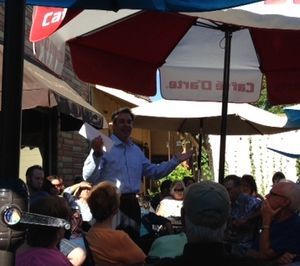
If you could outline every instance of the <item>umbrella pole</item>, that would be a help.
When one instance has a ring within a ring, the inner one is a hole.
[[[228,101],[229,89],[230,67],[230,61],[231,45],[232,31],[229,29],[225,29],[225,49],[224,64],[223,83],[222,106],[221,128],[220,133],[220,143],[219,166],[219,183],[223,183],[225,171],[225,159],[226,145],[227,123],[227,117]]]
[[[198,174],[197,178],[198,180],[197,179],[198,183],[201,179],[202,177],[202,163],[201,165],[202,159],[202,150],[203,134],[202,136],[203,132],[203,120],[204,119],[200,118],[200,129],[198,139],[198,156],[197,160],[198,166]]]
[[[7,0],[5,4],[4,46],[3,59],[2,97],[1,102],[2,106],[0,126],[1,130],[0,135],[0,172],[1,214],[2,218],[5,208],[13,205],[17,206],[22,210],[27,210],[28,202],[28,195],[26,187],[23,181],[19,177],[19,168],[21,140],[22,116],[22,96],[23,74],[24,39],[25,23],[25,0]],[[6,237],[0,238],[0,260],[3,265],[14,265],[14,252],[17,247],[24,238],[25,231],[20,228],[11,228],[1,222],[0,227],[1,234]]]
[[[202,159],[201,161],[202,155],[202,133],[200,133],[198,137],[198,176],[197,178],[198,180],[197,179],[198,183],[201,179],[202,173],[202,167],[201,163]]]
[[[25,9],[25,0],[10,0],[5,2],[5,20],[4,41],[3,64],[2,97],[1,141],[1,147],[0,154],[1,158],[0,163],[0,179],[7,178],[19,178],[20,145],[21,146],[22,102],[23,69],[24,41]]]

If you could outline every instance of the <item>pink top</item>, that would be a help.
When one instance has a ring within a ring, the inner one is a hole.
[[[52,265],[59,266],[72,266],[72,265],[65,255],[63,255],[58,249],[52,248],[31,248],[27,250],[16,255],[15,266],[54,266]]]

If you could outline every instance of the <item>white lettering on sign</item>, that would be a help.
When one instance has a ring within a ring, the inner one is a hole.
[[[222,90],[223,88],[223,83],[220,81],[215,82],[208,80],[187,81],[179,80],[171,80],[173,81],[169,81],[168,86],[165,87],[170,89],[197,90],[202,90],[206,91],[217,90]],[[255,85],[253,82],[242,82],[244,83],[238,82],[231,82],[230,85],[230,89],[237,92],[252,93],[254,93]]]
[[[49,12],[45,14],[42,22],[42,26],[45,27],[49,26],[50,24],[54,24],[62,21],[64,18],[66,14],[67,10],[67,8],[64,8],[63,11],[53,12]]]

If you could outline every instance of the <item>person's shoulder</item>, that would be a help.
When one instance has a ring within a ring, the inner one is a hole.
[[[242,193],[241,192],[238,198],[238,201],[243,204],[257,205],[261,205],[262,204],[262,200],[258,198],[255,196]]]
[[[219,265],[226,266],[267,266],[268,264],[264,261],[249,257],[245,257],[227,256],[221,258],[219,257],[215,258],[211,258],[211,260],[206,261],[202,261],[200,265],[199,260],[201,260],[201,257],[197,258],[191,258],[187,260],[188,259],[181,256],[177,256],[179,257],[171,258],[165,258],[157,259],[150,265],[157,266],[197,266],[201,265],[206,266],[221,266]]]
[[[29,249],[22,253],[17,256],[16,257],[16,266],[26,265],[39,266],[50,266],[55,265],[70,266],[72,265],[69,261],[58,249],[54,249],[38,247],[39,248],[33,248]],[[26,263],[31,263],[29,264]]]
[[[223,262],[222,265],[225,266],[266,266],[268,265],[265,260],[249,257],[246,256],[242,257],[228,255],[223,258]]]
[[[150,265],[157,266],[188,266],[184,260],[182,256],[177,256],[179,257],[171,258],[163,258],[155,260],[155,262]],[[193,265],[188,265],[191,266]]]

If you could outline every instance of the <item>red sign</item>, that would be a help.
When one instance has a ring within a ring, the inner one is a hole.
[[[33,13],[32,24],[30,32],[30,36],[29,38],[31,42],[36,42],[46,38],[56,31],[60,26],[66,14],[67,10],[66,8],[41,7],[34,7]]]

